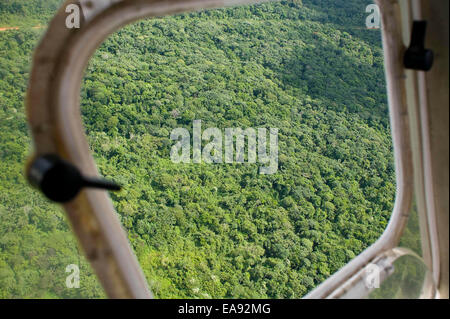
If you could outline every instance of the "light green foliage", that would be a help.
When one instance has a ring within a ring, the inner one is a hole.
[[[46,25],[49,20],[54,14],[63,0],[0,0],[0,27],[32,27],[40,25]]]

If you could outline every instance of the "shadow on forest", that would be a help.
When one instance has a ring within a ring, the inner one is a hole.
[[[273,69],[287,89],[297,90],[315,99],[323,101],[327,107],[339,112],[357,113],[365,119],[375,119],[381,121],[386,127],[388,123],[386,95],[384,69],[376,63],[371,64],[347,53],[342,49],[332,45],[331,43],[316,42],[303,48],[298,46],[293,50],[293,54],[280,64],[278,68]]]

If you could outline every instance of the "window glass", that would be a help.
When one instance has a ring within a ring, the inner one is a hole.
[[[414,200],[406,227],[398,245],[399,247],[408,249],[410,252],[400,257],[393,263],[392,274],[383,282],[379,285],[379,289],[375,289],[367,296],[372,299],[407,299],[432,298],[435,289],[435,285],[429,268],[426,264],[422,255],[422,249],[421,232],[420,228],[417,204]]]

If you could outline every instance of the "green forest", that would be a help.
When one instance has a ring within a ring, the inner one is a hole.
[[[299,0],[277,2],[182,14],[136,22],[111,35],[99,48],[89,63],[81,90],[81,110],[90,146],[102,175],[123,185],[123,190],[110,195],[153,292],[157,298],[300,298],[348,262],[376,240],[387,226],[395,196],[395,174],[388,114],[380,31],[365,29],[367,0]],[[19,30],[0,31],[0,298],[104,298],[104,293],[79,249],[62,210],[29,186],[24,177],[24,166],[32,147],[24,109],[24,100],[33,51],[46,30],[32,27],[46,24],[60,4],[60,0],[1,0],[0,5],[0,28],[18,26]],[[190,164],[172,163],[169,153],[173,145],[169,132],[181,126],[192,132],[192,120],[201,120],[204,127],[279,128],[278,172],[269,176],[258,174],[258,164]],[[80,289],[70,289],[65,286],[66,266],[70,264],[80,265]]]

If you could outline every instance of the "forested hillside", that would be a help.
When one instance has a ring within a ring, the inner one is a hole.
[[[47,1],[39,0],[0,0],[0,27],[27,27],[39,25],[46,25],[59,7],[63,0],[45,0]]]
[[[186,14],[137,22],[113,34],[99,49],[90,62],[82,88],[82,113],[89,141],[101,174],[124,185],[122,192],[110,194],[155,296],[163,298],[299,298],[332,274],[378,238],[388,222],[395,194],[395,178],[385,88],[380,32],[365,29],[365,8],[370,0],[304,0],[271,3]],[[28,186],[22,172],[31,147],[24,111],[24,100],[32,51],[45,30],[26,28],[46,21],[60,1],[26,1],[12,0],[0,3],[0,26],[22,25],[22,29],[0,32],[0,297],[102,297],[101,289],[78,250],[62,211]],[[175,164],[170,158],[172,128],[184,127],[192,132],[192,120],[202,120],[202,127],[279,128],[279,171],[271,175],[258,175],[258,164]],[[81,289],[65,288],[65,266],[78,263],[81,268]],[[33,12],[34,4],[45,13]]]

